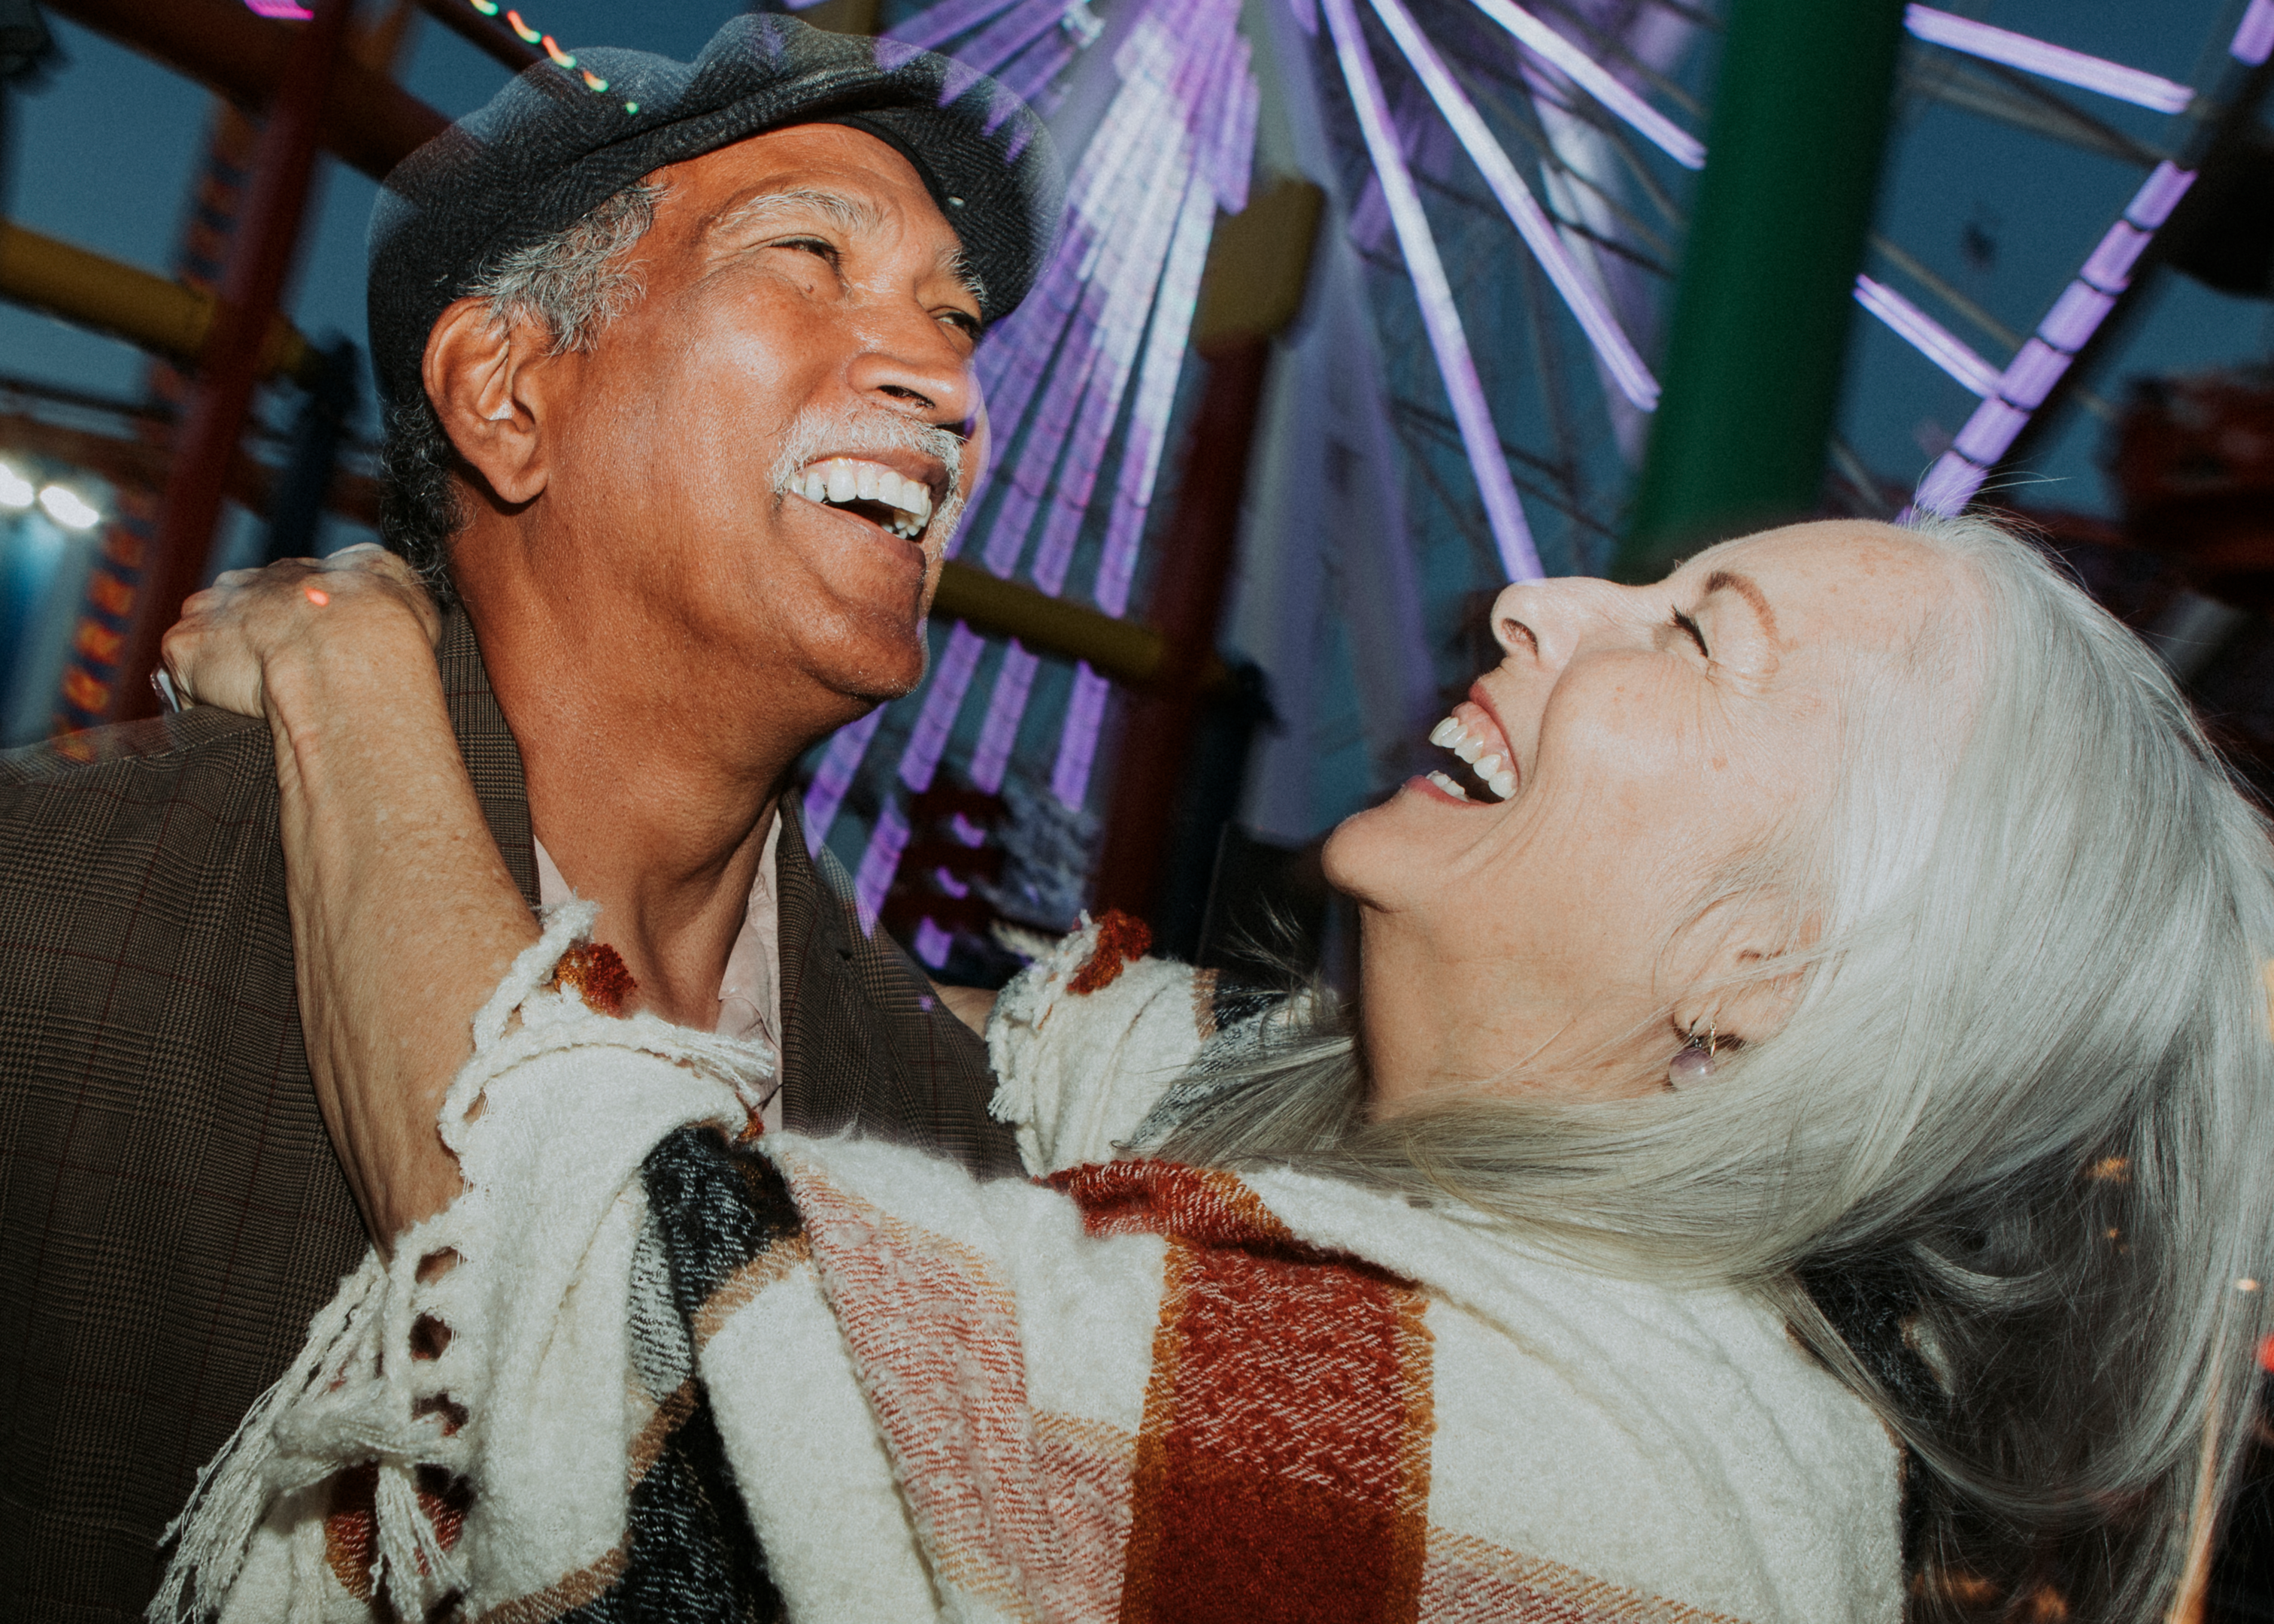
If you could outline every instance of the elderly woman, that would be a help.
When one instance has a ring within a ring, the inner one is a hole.
[[[533,921],[487,841],[422,651],[432,610],[369,556],[224,583],[169,643],[176,674],[203,700],[268,716],[276,737],[305,1021],[328,1119],[376,1232],[395,1236],[315,1323],[308,1351],[200,1481],[168,1591],[252,1620],[459,1605],[466,1616],[1607,1620],[2161,1617],[2192,1593],[2248,1420],[2274,1199],[2274,1060],[2268,1000],[2274,890],[2266,833],[2148,652],[2024,545],[1973,522],[1797,526],[1716,547],[1650,588],[1562,579],[1508,588],[1493,614],[1504,658],[1432,737],[1459,757],[1336,832],[1327,872],[1362,910],[1359,997],[1244,1001],[1185,967],[1136,959],[1118,920],[1082,930],[1008,988],[987,1022],[1007,1116],[1040,1182],[986,1184],[894,1146],[756,1134],[750,1085],[770,1057],[617,1006],[585,906]],[[387,973],[406,953],[453,968],[458,1006],[398,1008]]]

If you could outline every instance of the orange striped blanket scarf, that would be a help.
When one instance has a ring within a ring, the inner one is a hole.
[[[209,1472],[181,1528],[175,1585],[161,1602],[239,1618],[749,1619],[815,1620],[1514,1620],[1520,1624],[1888,1621],[1900,1618],[1894,1450],[1866,1413],[1747,1302],[1593,1278],[1533,1256],[1463,1208],[1425,1207],[1284,1170],[1242,1177],[1148,1161],[1090,1162],[1029,1183],[977,1184],[954,1167],[885,1144],[742,1135],[757,1058],[535,989],[548,963],[536,949],[527,974],[508,981],[444,1123],[470,1178],[469,1194],[346,1283],[300,1364]],[[1005,1000],[1006,1019],[1029,1022],[1022,1065],[1049,1073],[1052,1043],[1138,1064],[1162,1046],[1130,1034],[1195,1019],[1192,972],[1141,963],[1111,986],[1070,992],[1079,942]],[[1059,1101],[1031,1140],[1039,1164],[1072,1147],[1085,1103]],[[449,1248],[458,1266],[421,1281],[417,1259]]]

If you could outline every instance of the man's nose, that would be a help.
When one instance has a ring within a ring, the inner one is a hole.
[[[912,410],[930,423],[957,429],[978,411],[980,398],[968,344],[931,312],[913,304],[907,310],[878,314],[864,326],[862,342],[852,365],[849,382],[864,397],[882,396],[897,410]]]

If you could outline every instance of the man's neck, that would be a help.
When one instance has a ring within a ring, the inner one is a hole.
[[[641,989],[641,1006],[674,1021],[708,1027],[715,1018],[721,976],[742,923],[780,794],[811,730],[768,725],[764,706],[733,705],[719,681],[673,672],[650,650],[592,646],[543,613],[486,615],[470,604],[493,692],[521,751],[532,830],[571,887],[602,907],[594,934],[619,951]]]

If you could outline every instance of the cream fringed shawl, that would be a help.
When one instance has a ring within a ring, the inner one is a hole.
[[[1217,1001],[1189,968],[1141,959],[1096,992],[1071,990],[1096,940],[1081,932],[1007,989],[989,1033],[1006,1116],[1049,1183],[977,1184],[955,1167],[886,1145],[773,1135],[736,1149],[767,1056],[650,1022],[610,1020],[538,984],[582,921],[559,916],[489,1009],[445,1116],[470,1192],[343,1284],[301,1360],[200,1482],[160,1608],[194,1602],[230,1620],[370,1619],[380,1594],[405,1618],[451,1596],[465,1619],[768,1614],[803,1620],[1204,1619],[1856,1621],[1900,1619],[1895,1451],[1873,1418],[1746,1298],[1602,1279],[1548,1263],[1471,1214],[1282,1171],[1244,1176],[1105,1159],[1212,1034]],[[458,1266],[422,1284],[416,1260],[448,1247]],[[738,1492],[748,1525],[702,1520]]]

